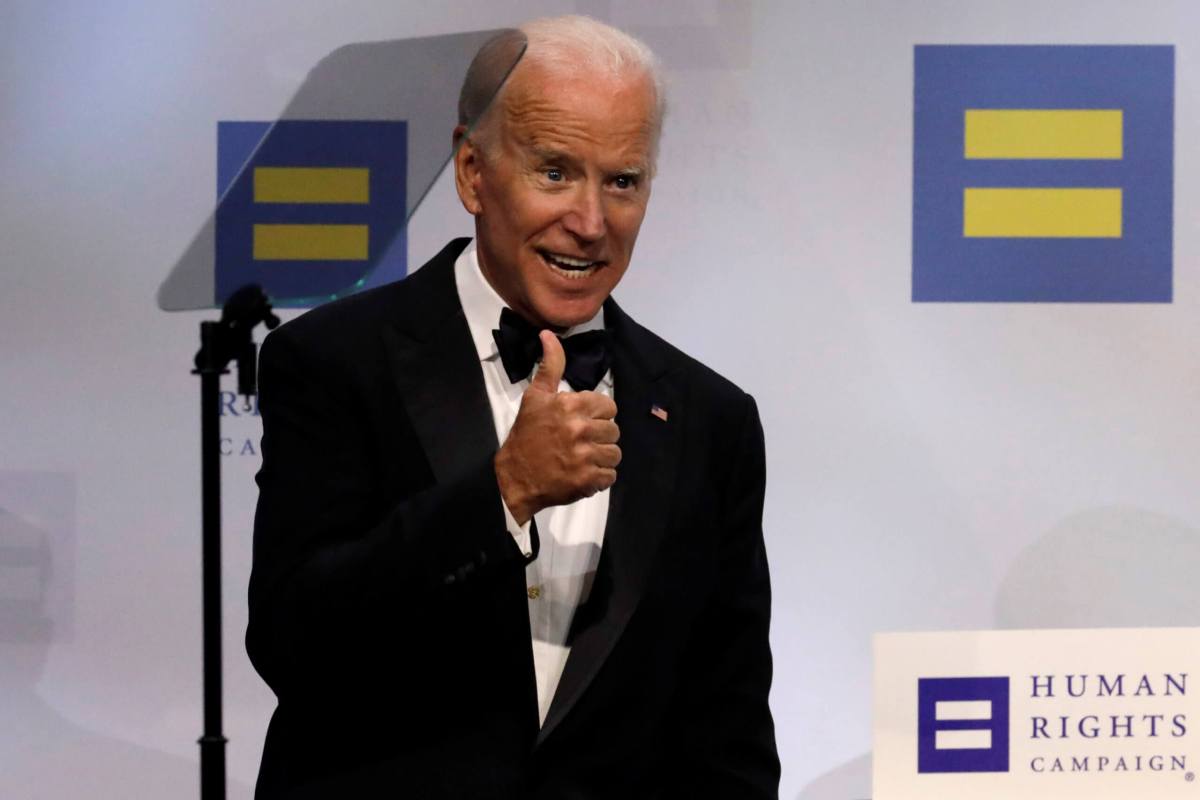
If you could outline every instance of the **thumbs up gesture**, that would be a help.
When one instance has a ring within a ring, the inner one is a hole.
[[[549,506],[564,505],[608,488],[615,482],[621,451],[617,445],[619,430],[615,422],[616,406],[612,399],[592,391],[559,393],[558,389],[565,366],[565,355],[559,339],[549,330],[540,333],[544,357],[523,397],[511,431],[495,457],[496,474],[503,500],[518,523],[523,524],[538,511]]]

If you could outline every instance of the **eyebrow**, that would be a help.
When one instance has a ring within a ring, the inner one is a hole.
[[[556,161],[565,162],[572,162],[576,160],[563,151],[535,145],[531,145],[528,149],[535,159],[542,162]]]
[[[532,144],[528,149],[534,159],[540,163],[551,162],[559,162],[572,164],[577,163],[577,159],[564,151]],[[616,170],[611,174],[627,175],[640,178],[646,174],[648,170],[644,165],[630,165]]]

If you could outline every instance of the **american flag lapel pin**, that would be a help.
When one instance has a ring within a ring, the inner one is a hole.
[[[651,415],[664,422],[668,421],[668,411],[658,404],[653,404],[650,410]]]

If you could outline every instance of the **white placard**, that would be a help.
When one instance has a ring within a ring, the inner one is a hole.
[[[1165,800],[1200,797],[1194,774],[1200,760],[1192,725],[1199,725],[1200,628],[1004,631],[881,634],[875,635],[873,800],[1065,800]]]

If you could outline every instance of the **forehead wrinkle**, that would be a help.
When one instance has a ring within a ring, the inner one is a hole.
[[[649,122],[645,120],[616,129],[598,130],[552,103],[541,102],[536,110],[512,113],[506,120],[506,126],[519,147],[534,157],[557,157],[577,159],[577,144],[600,145],[614,141],[625,142],[617,150],[615,161],[632,164],[642,171],[648,168],[650,142],[652,131]]]
[[[576,109],[551,99],[555,94],[568,90],[571,84],[580,81],[568,79],[565,85],[538,65],[531,64],[514,75],[502,104],[502,118],[505,127],[520,143],[543,147],[552,142],[556,148],[569,153],[571,139],[594,145],[614,141],[627,142],[619,149],[626,151],[632,148],[640,151],[640,161],[649,161],[655,131],[653,104],[648,101],[644,76],[635,76],[609,84],[612,90],[600,101],[615,104],[630,102],[643,106],[641,114],[634,114],[617,129],[609,119],[602,119],[599,127],[587,116],[592,109]],[[595,90],[596,83],[588,83],[584,91]],[[623,115],[624,108],[617,112]]]
[[[592,143],[601,141],[602,135],[584,120],[555,104],[547,101],[535,101],[525,105],[512,104],[508,110],[506,122],[519,138],[535,141],[545,140],[554,141],[565,141],[554,134],[569,138],[578,138]]]

